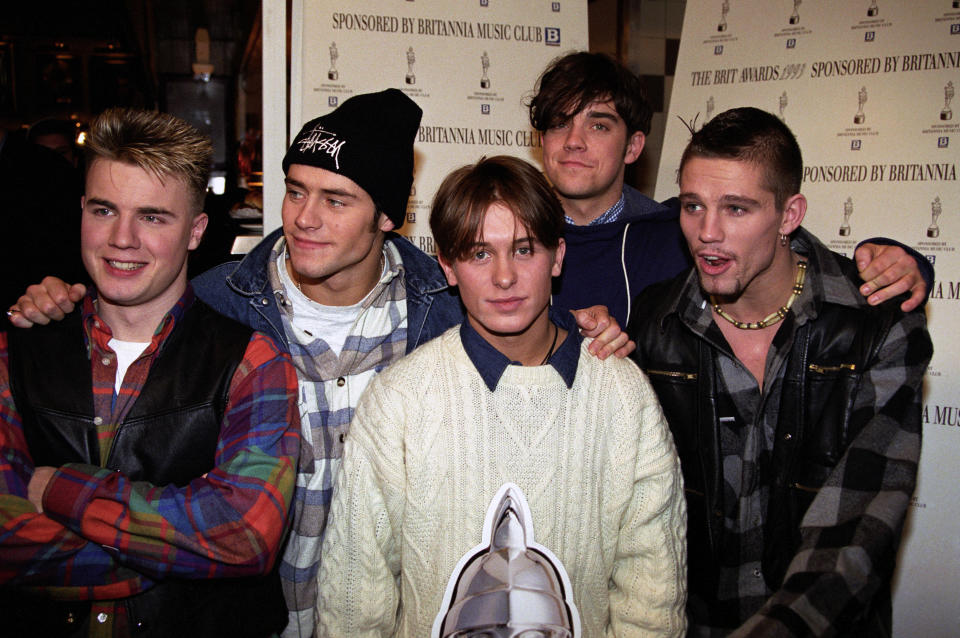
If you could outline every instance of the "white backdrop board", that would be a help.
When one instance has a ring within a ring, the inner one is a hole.
[[[401,231],[426,252],[435,253],[428,225],[431,199],[442,178],[453,169],[479,159],[482,155],[511,154],[539,164],[539,135],[531,129],[524,101],[547,62],[568,50],[587,48],[587,8],[585,0],[473,0],[465,3],[442,0],[368,0],[362,3],[339,0],[294,0],[291,72],[291,134],[295,134],[304,122],[332,110],[352,95],[393,87],[402,90],[425,111],[416,143],[415,183],[408,207],[407,222]]]
[[[960,506],[953,490],[960,451],[960,404],[955,393],[960,382],[960,319],[960,257],[956,251],[960,237],[960,187],[957,176],[960,141],[960,104],[953,95],[960,82],[960,2],[951,0],[688,0],[656,192],[658,200],[677,194],[676,169],[689,133],[682,120],[697,126],[727,108],[752,105],[780,115],[796,134],[803,152],[805,166],[803,190],[810,204],[804,225],[835,251],[851,256],[857,241],[879,235],[895,238],[914,247],[934,263],[938,275],[927,311],[935,352],[926,376],[923,443],[919,484],[910,512],[897,576],[894,605],[894,632],[897,637],[952,638],[960,632]]]

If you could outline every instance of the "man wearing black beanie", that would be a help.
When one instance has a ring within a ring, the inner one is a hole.
[[[403,224],[413,176],[413,144],[423,111],[400,90],[353,96],[332,112],[305,123],[283,158],[286,188],[282,206],[282,228],[266,236],[242,261],[218,266],[194,281],[198,295],[223,313],[266,332],[286,344],[298,372],[304,446],[298,475],[293,526],[280,570],[290,618],[283,636],[311,637],[321,539],[348,424],[361,393],[373,375],[399,357],[463,320],[459,299],[449,288],[436,262],[394,231]]]

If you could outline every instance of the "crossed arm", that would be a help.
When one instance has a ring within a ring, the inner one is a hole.
[[[294,486],[299,435],[299,419],[295,400],[296,374],[285,355],[281,355],[271,339],[255,333],[232,380],[212,470],[181,488],[132,481],[121,473],[85,464],[69,464],[59,468],[35,468],[24,439],[22,421],[10,394],[5,334],[0,333],[0,584],[55,587],[63,597],[104,599],[127,596],[150,587],[153,581],[169,576],[188,578],[232,577],[263,573],[271,568],[278,554]]]

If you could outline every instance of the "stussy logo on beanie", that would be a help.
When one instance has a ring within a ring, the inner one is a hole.
[[[329,155],[334,161],[337,169],[339,170],[339,153],[347,140],[338,139],[335,132],[324,130],[321,124],[317,124],[299,140],[296,142],[299,146],[301,153],[312,152],[323,152]]]

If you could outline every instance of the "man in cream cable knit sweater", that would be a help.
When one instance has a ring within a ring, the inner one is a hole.
[[[318,612],[320,636],[443,636],[484,631],[503,637],[534,628],[552,636],[681,636],[685,630],[685,516],[678,459],[661,410],[644,376],[630,362],[592,358],[566,314],[549,311],[551,279],[560,273],[564,250],[562,209],[545,180],[533,167],[515,158],[495,157],[455,171],[440,185],[430,221],[448,283],[458,285],[468,318],[375,377],[361,400],[346,443],[321,561]]]

